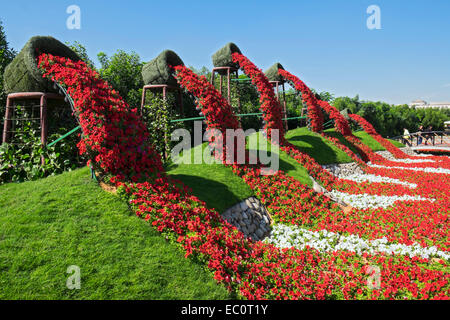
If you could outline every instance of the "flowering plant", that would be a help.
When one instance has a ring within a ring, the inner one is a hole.
[[[41,54],[39,64],[49,78],[65,86],[69,95],[73,98],[76,112],[84,131],[79,149],[90,157],[93,167],[113,177],[109,180],[118,187],[120,194],[126,197],[136,214],[183,247],[187,257],[194,256],[212,271],[216,280],[247,299],[390,299],[421,298],[448,299],[450,275],[441,268],[431,267],[427,258],[365,252],[360,254],[345,250],[326,252],[314,247],[294,248],[278,248],[271,244],[251,241],[235,228],[222,219],[217,211],[210,209],[179,182],[163,174],[160,160],[147,141],[148,134],[135,110],[130,110],[113,89],[82,62],[75,63],[67,59]],[[261,175],[259,166],[250,167],[233,164],[231,169],[250,185],[278,221],[287,224],[301,224],[313,230],[325,230],[358,235],[362,238],[374,239],[386,236],[389,242],[397,240],[406,245],[415,240],[425,247],[431,243],[444,252],[449,250],[447,237],[449,201],[442,183],[448,183],[448,174],[419,174],[420,180],[417,188],[421,193],[427,192],[437,200],[428,206],[406,201],[391,209],[342,211],[328,198],[313,192],[297,181],[281,172],[271,176]],[[200,81],[193,87],[205,111],[209,127],[236,126],[225,104],[219,101],[215,91],[180,67],[177,74],[181,82],[187,77],[186,88],[190,82]],[[379,287],[370,289],[367,285],[369,266],[377,265],[381,270]],[[311,169],[329,179],[309,158],[292,150],[304,164],[310,162]],[[402,172],[402,179],[410,182],[418,175]],[[383,173],[401,176],[394,171]],[[214,111],[210,105],[223,109]],[[383,169],[373,168],[374,173]],[[439,264],[447,266],[442,259]]]
[[[115,176],[120,179],[129,179],[134,181],[156,175],[163,171],[160,157],[148,143],[148,131],[140,119],[136,109],[131,109],[111,87],[101,79],[98,73],[90,68],[82,61],[76,62],[49,54],[43,54],[39,56],[38,65],[44,72],[44,76],[67,87],[67,92],[73,99],[76,115],[79,119],[83,134],[78,146],[81,154],[87,154],[91,165],[101,176],[107,173]]]
[[[282,109],[274,94],[272,86],[262,70],[258,68],[246,57],[242,54],[236,52],[232,54],[233,62],[237,63],[243,71],[252,81],[252,82],[257,88],[260,95],[260,100],[261,104],[260,108],[263,114],[263,118],[265,122],[265,129],[267,133],[267,137],[270,139],[272,135],[271,130],[275,129],[279,130],[280,144],[284,144],[284,128],[282,122]]]

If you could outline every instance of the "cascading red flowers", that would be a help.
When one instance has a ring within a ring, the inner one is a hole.
[[[360,256],[353,252],[338,251],[326,253],[307,247],[303,250],[293,249],[280,249],[268,244],[245,239],[241,233],[222,219],[216,211],[207,208],[205,203],[196,198],[187,187],[163,174],[160,160],[148,143],[146,130],[135,110],[129,110],[120,97],[93,71],[82,62],[75,63],[67,59],[43,55],[38,59],[46,77],[63,85],[74,101],[76,112],[83,129],[83,138],[79,145],[81,152],[86,152],[97,169],[113,176],[111,180],[128,199],[136,213],[161,232],[181,244],[188,256],[194,256],[212,271],[216,280],[247,299],[400,299],[413,297],[419,299],[448,299],[450,274],[441,270],[427,267],[428,259],[364,254]],[[371,229],[369,237],[391,232],[394,239],[402,238],[405,229],[417,231],[417,239],[433,230],[431,241],[443,247],[449,246],[441,242],[445,236],[439,228],[439,224],[449,223],[437,216],[433,208],[419,220],[404,215],[396,216],[397,212],[387,212],[379,219],[369,212],[358,220],[358,211],[353,212],[350,220],[328,199],[322,195],[313,193],[297,181],[281,173],[271,176],[261,176],[259,168],[233,165],[233,170],[255,189],[258,195],[277,218],[285,223],[300,223],[317,229],[321,225],[345,232]],[[197,85],[202,87],[197,90],[209,126],[216,128],[235,126],[235,122],[212,88],[206,86],[202,79]],[[380,266],[381,288],[369,290],[367,286],[367,268],[372,265]],[[433,185],[432,191],[438,200],[445,198],[439,185]],[[196,81],[189,72],[180,68],[177,76],[190,78],[187,82]],[[146,182],[131,182],[140,179]],[[364,224],[368,224],[367,228],[360,228]],[[214,110],[215,106],[224,110]],[[372,228],[369,222],[376,223]]]
[[[205,117],[208,129],[212,131],[216,129],[220,132],[220,136],[212,135],[209,139],[210,145],[216,149],[220,146],[223,146],[222,151],[218,156],[220,161],[225,161],[229,150],[231,146],[227,145],[226,129],[239,129],[239,124],[238,119],[233,113],[231,105],[227,101],[204,76],[199,76],[183,65],[173,67],[177,81],[183,87],[198,99],[197,104],[201,110]],[[228,158],[234,162],[237,158],[237,150],[234,146],[236,145],[236,137],[232,142],[234,153],[233,157]]]
[[[298,91],[302,93],[303,100],[307,103],[308,111],[308,116],[311,120],[311,130],[315,132],[321,132],[323,129],[323,115],[320,109],[322,108],[335,122],[335,129],[344,136],[352,134],[349,124],[336,108],[332,107],[329,103],[316,98],[315,96],[306,84],[297,77],[285,70],[279,68],[278,72],[282,76]]]
[[[323,131],[323,123],[324,121],[322,112],[318,101],[315,96],[309,88],[305,84],[305,83],[298,78],[283,69],[279,69],[278,71],[280,75],[282,75],[291,85],[293,87],[302,94],[302,98],[307,105],[308,117],[311,122],[311,130],[314,132],[319,132],[319,133]]]
[[[83,135],[79,144],[80,152],[87,154],[95,170],[100,173],[106,173],[114,175],[121,179],[129,179],[134,181],[151,176],[163,171],[160,157],[148,143],[148,132],[144,124],[140,119],[136,109],[131,109],[107,83],[102,80],[97,72],[88,68],[84,62],[73,62],[67,59],[48,54],[44,54],[39,57],[38,65],[45,72],[44,76],[65,85],[68,93],[73,98],[76,115],[80,120]]]
[[[263,114],[263,118],[265,122],[265,130],[269,139],[272,137],[272,130],[276,128],[279,132],[280,145],[284,143],[284,128],[282,122],[282,109],[274,94],[273,88],[263,71],[255,66],[249,59],[242,54],[236,52],[232,54],[233,62],[237,63],[246,75],[251,79],[253,84],[256,86],[260,96],[260,108]]]

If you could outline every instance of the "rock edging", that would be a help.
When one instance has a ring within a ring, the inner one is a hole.
[[[271,225],[273,221],[267,210],[260,200],[252,196],[234,205],[222,213],[222,218],[234,226],[248,238],[250,238],[255,241],[259,241],[270,235],[272,229]]]

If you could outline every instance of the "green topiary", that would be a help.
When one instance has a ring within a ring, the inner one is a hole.
[[[220,49],[215,53],[212,55],[212,59],[214,67],[232,67],[237,69],[239,68],[238,64],[234,63],[232,60],[232,54],[236,52],[241,53],[240,49],[233,43],[230,42]],[[219,74],[226,74],[226,72],[224,71],[219,71]]]
[[[7,67],[6,67],[4,75],[4,82],[5,92],[9,93],[16,92],[57,92],[49,80],[43,78],[42,73],[39,69],[37,63],[38,56],[43,53],[47,53],[58,56],[69,58],[74,61],[79,61],[80,59],[76,53],[55,38],[48,36],[34,36],[25,45],[21,51]]]
[[[154,59],[149,62],[143,66],[142,73],[143,80],[145,85],[154,84],[164,84],[169,85],[176,86],[178,85],[177,81],[173,76],[173,70],[169,66],[185,65],[184,64],[180,57],[174,52],[170,50],[165,50],[159,55]]]
[[[276,63],[273,65],[268,69],[265,72],[266,77],[270,80],[268,81],[275,81],[284,82],[284,78],[278,73],[279,68],[280,69],[284,70],[283,66],[279,63]]]

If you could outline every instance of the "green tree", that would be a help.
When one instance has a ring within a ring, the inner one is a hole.
[[[136,108],[140,107],[143,82],[141,73],[143,65],[138,54],[134,52],[128,53],[122,50],[119,50],[109,58],[104,52],[100,52],[97,56],[102,68],[98,70],[103,79],[105,79],[112,87],[118,91],[120,95],[124,98],[131,107]]]
[[[64,43],[75,52],[90,68],[95,69],[95,66],[93,61],[92,61],[87,53],[87,50],[85,46],[79,42],[77,41],[75,41],[71,43],[69,42]]]
[[[1,128],[3,128],[3,120],[5,112],[6,102],[6,94],[4,91],[3,80],[3,76],[6,66],[13,60],[16,55],[16,51],[11,48],[10,47],[6,37],[6,35],[1,19],[0,21],[0,117],[1,121],[0,122]],[[0,138],[2,134],[1,132]]]

